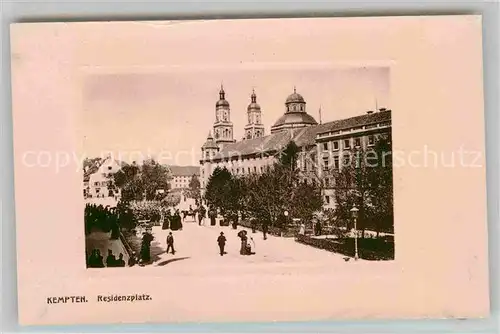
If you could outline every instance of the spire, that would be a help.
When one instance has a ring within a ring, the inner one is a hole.
[[[320,104],[319,111],[319,124],[322,124],[322,111],[321,106]]]
[[[252,103],[256,103],[256,97],[255,90],[253,87],[252,91],[251,100]]]
[[[294,84],[294,95],[296,92],[296,86]]]
[[[221,81],[220,93],[219,91],[220,97],[220,99],[223,100],[225,99],[225,92],[223,87],[223,83]]]

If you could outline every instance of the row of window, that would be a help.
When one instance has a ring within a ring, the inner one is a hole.
[[[354,144],[354,147],[361,147],[361,138],[363,137],[356,137],[354,138],[350,138],[342,140],[343,148],[344,149],[350,149]],[[335,151],[335,150],[339,150],[340,142],[341,141],[337,140],[331,142],[331,149]],[[368,146],[373,146],[375,143],[375,136],[373,135],[369,135],[367,141]],[[326,151],[330,150],[330,147],[329,142],[325,142],[321,145],[323,145],[323,150]],[[352,139],[353,143],[351,141]]]
[[[105,181],[99,182],[97,181],[92,185],[97,186],[110,186],[112,185],[112,181]]]

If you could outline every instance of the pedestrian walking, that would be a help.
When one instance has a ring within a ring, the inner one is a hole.
[[[263,222],[262,226],[263,238],[265,241],[267,238],[268,231],[268,227],[269,227],[267,222]]]
[[[247,255],[247,239],[248,241],[247,232],[244,230],[242,230],[237,234],[240,239],[241,239],[240,254],[241,255]]]
[[[151,258],[150,247],[151,247],[151,243],[154,239],[153,235],[152,234],[148,232],[144,232],[143,235],[141,247],[141,257],[142,263],[146,263],[150,262]]]
[[[174,238],[171,231],[170,233],[169,231],[169,235],[167,237],[167,241],[166,239],[167,245],[167,249],[166,253],[168,254],[171,249],[173,255],[174,253],[175,255],[174,242]]]
[[[206,210],[204,206],[202,205],[201,205],[198,211],[198,217],[199,225],[202,225],[202,222],[204,222],[204,219],[206,214]]]
[[[219,248],[221,257],[222,256],[225,254],[224,248],[225,248],[226,241],[226,237],[225,237],[223,232],[221,232],[220,235],[217,240],[217,241]]]

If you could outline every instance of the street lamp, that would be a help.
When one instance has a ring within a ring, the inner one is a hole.
[[[285,217],[285,226],[282,226],[281,229],[281,233],[283,236],[283,231],[286,227],[287,229],[288,223],[288,217],[289,213],[286,209],[283,213]]]
[[[354,259],[357,260],[358,260],[358,241],[357,220],[359,210],[354,204],[352,208],[350,211],[352,215],[354,221],[355,239],[355,255]]]

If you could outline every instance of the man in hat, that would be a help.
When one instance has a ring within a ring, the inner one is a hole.
[[[220,251],[220,255],[223,256],[225,252],[224,251],[226,241],[226,237],[225,237],[223,232],[221,232],[220,235],[217,240],[219,247]]]
[[[167,237],[167,241],[166,239],[167,245],[167,249],[166,253],[168,254],[171,249],[172,254],[175,254],[174,243],[174,239],[172,233],[173,232],[169,232],[169,235]]]

